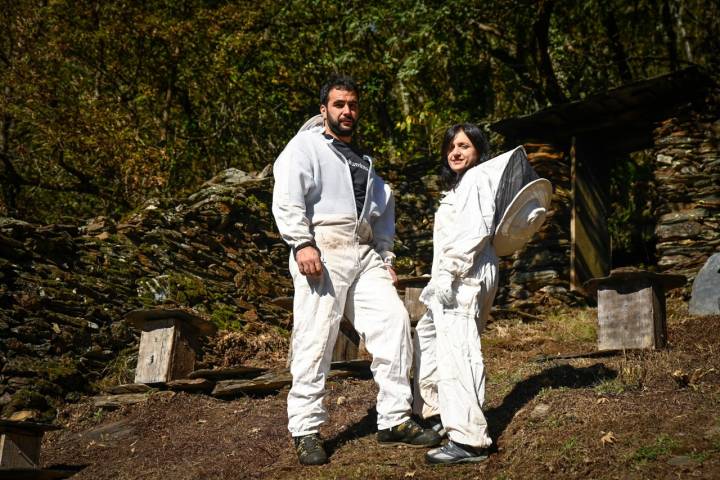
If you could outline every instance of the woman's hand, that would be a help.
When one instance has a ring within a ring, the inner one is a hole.
[[[451,274],[442,272],[436,277],[435,286],[435,294],[440,303],[447,307],[455,306],[455,292],[453,289],[453,278]]]

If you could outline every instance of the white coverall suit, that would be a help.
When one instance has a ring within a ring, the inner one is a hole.
[[[408,314],[396,292],[383,260],[394,255],[391,251],[394,235],[394,201],[391,190],[375,172],[370,161],[364,208],[358,218],[351,176],[346,160],[323,135],[321,127],[298,133],[288,144],[274,164],[273,214],[283,239],[292,247],[313,240],[320,252],[323,271],[320,280],[301,275],[291,251],[289,266],[295,287],[291,369],[293,382],[288,398],[288,429],[293,437],[316,433],[327,416],[323,402],[326,378],[341,319],[345,315],[365,341],[366,348],[373,357],[371,369],[379,390],[376,406],[378,429],[392,428],[410,418],[412,397],[409,376],[412,359],[412,347]]]
[[[482,169],[470,168],[456,187],[445,194],[436,213],[433,236],[434,250],[431,279],[419,298],[429,307],[416,326],[415,349],[415,385],[414,412],[426,418],[439,414],[450,440],[478,448],[489,447],[492,442],[488,434],[487,423],[482,411],[484,401],[485,377],[480,338],[490,311],[497,288],[498,259],[492,241],[495,204],[491,178]],[[454,280],[452,285],[457,304],[451,307],[443,306],[436,297],[437,279],[444,275],[451,275]]]

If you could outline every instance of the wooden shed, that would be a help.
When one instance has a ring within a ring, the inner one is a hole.
[[[610,238],[608,222],[611,212],[610,171],[621,162],[629,160],[634,152],[643,151],[650,156],[651,180],[645,187],[652,190],[651,220],[654,238],[651,245],[642,245],[650,253],[643,263],[651,269],[681,273],[692,279],[707,258],[720,248],[720,99],[718,87],[706,73],[694,67],[630,84],[582,100],[550,107],[527,116],[503,120],[491,125],[491,129],[503,135],[508,147],[524,143],[531,162],[540,175],[550,179],[555,187],[552,214],[539,234],[524,251],[505,263],[506,285],[500,290],[500,302],[513,303],[529,300],[540,291],[555,296],[572,295],[572,290],[584,293],[583,284],[590,278],[606,276],[612,268],[620,266]],[[639,227],[628,223],[628,230]]]

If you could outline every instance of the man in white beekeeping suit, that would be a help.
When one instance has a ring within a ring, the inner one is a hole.
[[[440,443],[440,436],[430,429],[424,430],[411,419],[411,389],[409,384],[412,350],[408,315],[393,286],[396,278],[393,268],[394,202],[391,190],[374,171],[371,158],[363,154],[351,141],[357,125],[359,110],[359,90],[352,78],[339,76],[328,81],[320,90],[322,125],[301,130],[288,144],[274,164],[275,181],[272,210],[281,235],[291,248],[289,267],[295,288],[291,368],[293,383],[288,396],[288,425],[301,465],[326,464],[327,456],[318,432],[327,415],[323,402],[325,383],[343,314],[364,339],[367,350],[373,357],[371,369],[379,389],[377,404],[378,441],[385,445],[403,444],[419,447],[430,447]]]

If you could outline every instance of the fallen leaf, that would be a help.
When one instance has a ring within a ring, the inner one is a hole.
[[[601,437],[600,441],[603,447],[607,444],[613,444],[615,443],[617,439],[613,433],[612,431],[609,431]]]

